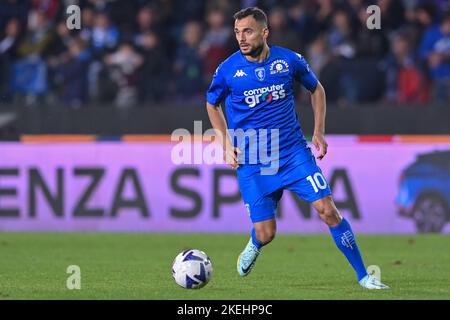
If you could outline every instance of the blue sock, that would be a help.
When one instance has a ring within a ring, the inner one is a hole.
[[[252,243],[256,246],[258,250],[260,250],[262,246],[261,242],[258,240],[257,240],[256,236],[256,232],[254,228],[252,228],[252,232],[251,235],[252,239]]]
[[[344,219],[342,219],[341,223],[333,227],[329,227],[332,236],[337,246],[346,257],[349,262],[356,272],[357,274],[358,281],[368,274],[367,273],[363,260],[356,242],[356,240],[351,228],[350,224]]]

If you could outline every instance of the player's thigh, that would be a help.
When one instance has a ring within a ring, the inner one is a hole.
[[[305,172],[304,176],[298,180],[286,186],[286,189],[290,190],[294,192],[301,198],[308,202],[313,203],[320,199],[331,196],[331,190],[328,183],[323,174],[320,168],[315,162],[314,158],[310,158],[312,159],[301,164],[302,168],[302,172]]]

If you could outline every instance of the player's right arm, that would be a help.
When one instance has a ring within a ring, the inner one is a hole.
[[[211,124],[216,134],[216,138],[221,144],[224,154],[224,160],[235,169],[239,166],[237,154],[241,152],[239,149],[234,147],[231,138],[228,133],[226,120],[220,104],[225,100],[225,99],[229,92],[225,77],[220,65],[217,69],[214,75],[210,86],[207,92],[206,101],[207,99],[206,107]]]
[[[225,162],[235,169],[239,166],[237,154],[242,152],[238,148],[234,147],[230,137],[228,133],[226,120],[224,114],[220,105],[214,105],[207,102],[206,106],[208,114],[211,124],[215,131],[216,137],[221,145],[223,149],[224,154],[224,158]]]

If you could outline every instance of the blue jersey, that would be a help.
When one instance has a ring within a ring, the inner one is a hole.
[[[262,62],[249,62],[239,50],[220,64],[215,73],[211,84],[207,92],[207,102],[216,106],[224,101],[229,129],[235,132],[240,129],[247,133],[255,132],[258,137],[258,143],[247,135],[244,141],[234,139],[234,145],[240,147],[246,157],[244,161],[250,161],[249,156],[254,153],[252,145],[257,146],[257,164],[264,163],[259,147],[266,141],[265,145],[272,156],[276,151],[280,160],[294,153],[301,158],[308,160],[311,156],[311,152],[302,133],[294,105],[294,80],[299,82],[312,93],[318,84],[318,80],[308,65],[303,56],[288,49],[276,46],[271,46],[268,58]],[[277,134],[277,144],[272,142]],[[260,138],[265,134],[265,139]]]

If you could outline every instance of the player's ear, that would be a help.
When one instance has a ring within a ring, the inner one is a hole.
[[[262,30],[263,34],[263,36],[266,40],[268,38],[269,34],[269,30],[267,26],[264,26]]]

